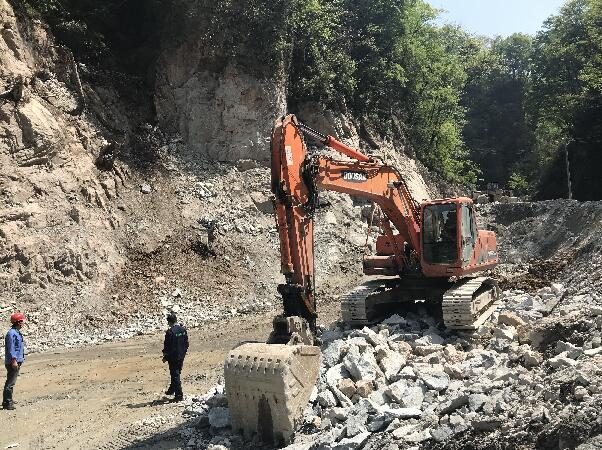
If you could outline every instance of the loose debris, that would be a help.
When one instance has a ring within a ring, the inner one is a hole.
[[[558,201],[539,204],[503,205],[505,217],[497,227],[502,255],[508,260],[495,275],[505,281],[501,304],[491,321],[470,336],[447,331],[425,310],[392,316],[377,326],[354,330],[335,324],[322,332],[323,352],[321,374],[296,439],[290,450],[310,449],[485,448],[574,448],[596,448],[596,436],[602,433],[602,295],[600,234],[589,231],[592,226],[579,223],[581,235],[568,232],[567,223],[577,226],[566,214],[596,217],[602,214],[601,203],[579,204],[575,202]],[[245,447],[228,427],[214,428],[209,425],[196,431],[194,442],[200,448],[210,448],[220,439],[229,441],[218,444],[231,450]],[[224,394],[218,386],[217,391],[191,400],[185,414],[195,411],[201,424],[212,410],[212,398]],[[516,222],[508,222],[509,208],[518,208]],[[536,275],[537,282],[524,283],[524,274]],[[513,259],[522,245],[525,249],[525,259]],[[556,214],[555,221],[541,224],[541,216],[549,217]],[[555,235],[554,254],[550,253],[550,235]],[[488,205],[489,211],[502,205]],[[522,234],[514,241],[518,229]]]
[[[417,445],[426,448],[530,448],[540,444],[556,449],[560,445],[576,446],[602,430],[602,311],[598,308],[584,308],[583,312],[557,317],[543,317],[547,305],[562,297],[566,289],[560,284],[554,284],[533,294],[517,291],[505,291],[503,305],[490,323],[483,326],[473,335],[461,335],[447,331],[423,310],[403,316],[395,315],[377,326],[351,330],[336,324],[322,332],[323,358],[320,377],[304,416],[304,424],[290,450],[309,449],[409,448]],[[242,448],[227,426],[227,410],[223,387],[219,386],[204,396],[191,400],[184,413],[198,416],[201,427],[190,440],[196,447],[210,446],[217,436],[230,442],[225,448]]]

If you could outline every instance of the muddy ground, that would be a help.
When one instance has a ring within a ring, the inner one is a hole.
[[[180,406],[164,402],[162,393],[169,379],[166,365],[161,362],[162,334],[135,337],[125,342],[114,342],[76,350],[65,350],[31,355],[24,365],[15,390],[15,397],[19,407],[14,412],[0,411],[0,429],[5,430],[0,436],[0,448],[19,443],[18,448],[34,449],[97,448],[125,448],[138,437],[143,438],[177,427],[179,423],[171,421],[156,429],[149,427],[139,437],[123,430],[149,416],[160,415]],[[240,340],[263,339],[270,330],[270,315],[259,315],[222,322],[191,330],[190,337],[191,347],[185,363],[183,386],[187,395],[202,393],[215,383],[222,374],[221,368],[226,352]],[[150,444],[145,448],[174,448],[176,444],[165,434],[163,442]]]
[[[168,403],[163,393],[169,381],[167,366],[161,362],[162,333],[134,337],[126,341],[106,343],[81,349],[61,350],[35,354],[27,358],[15,389],[16,411],[0,411],[0,448],[39,449],[170,449],[186,447],[186,440],[180,432],[188,420],[181,413],[181,404]],[[239,342],[249,340],[265,340],[271,329],[272,312],[220,321],[190,330],[190,349],[186,359],[182,380],[186,397],[203,394],[223,377],[223,362],[227,352]],[[339,312],[336,303],[330,302],[322,305],[322,322],[334,321]]]

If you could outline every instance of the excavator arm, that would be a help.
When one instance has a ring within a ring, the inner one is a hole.
[[[420,246],[419,207],[412,198],[402,177],[396,169],[353,149],[331,136],[326,136],[302,124],[292,114],[277,120],[271,140],[272,162],[272,191],[275,197],[275,210],[281,250],[281,271],[285,276],[285,283],[278,287],[283,298],[284,316],[299,316],[308,321],[311,329],[315,330],[316,309],[314,287],[313,216],[316,207],[318,190],[331,190],[367,199],[379,205],[386,218],[384,228],[392,245],[402,245],[405,241],[418,253]],[[310,155],[305,144],[304,137],[308,137],[346,157],[343,161],[322,154]],[[393,256],[397,270],[401,272],[405,264],[402,249],[396,249]],[[398,237],[393,236],[393,227],[398,231]]]
[[[272,162],[271,177],[271,185],[274,196],[276,222],[280,241],[281,269],[286,281],[277,288],[283,299],[284,317],[296,316],[303,317],[314,332],[316,315],[314,290],[313,216],[317,200],[317,193],[313,181],[307,177],[305,154],[306,155],[305,143],[292,115],[276,121],[271,141]]]
[[[399,174],[392,168],[368,157],[330,136],[325,136],[300,123],[292,114],[276,120],[271,141],[271,187],[274,195],[275,213],[280,244],[281,269],[286,281],[277,288],[283,298],[283,313],[274,318],[272,332],[266,343],[244,343],[231,351],[225,363],[224,375],[233,429],[242,432],[247,438],[258,434],[263,441],[286,444],[292,440],[297,423],[308,400],[319,372],[320,349],[314,345],[317,318],[314,279],[314,247],[313,224],[319,189],[327,189],[360,196],[378,203],[395,228],[414,248],[418,248],[419,237],[418,210]],[[321,155],[309,155],[304,138],[308,137],[348,158],[342,162]],[[366,177],[360,188],[354,177]],[[400,271],[404,262],[399,260],[398,265]],[[394,240],[392,227],[388,230]]]
[[[388,222],[393,225],[398,232],[402,242],[407,242],[414,251],[419,252],[420,246],[419,208],[410,195],[405,183],[396,169],[392,167],[377,161],[361,162],[354,162],[340,161],[322,157],[314,160],[316,175],[316,184],[320,190],[329,190],[344,193],[369,200],[379,205]],[[400,270],[402,265],[400,261]]]

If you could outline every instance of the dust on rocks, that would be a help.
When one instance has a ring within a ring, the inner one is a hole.
[[[19,309],[27,312],[26,338],[29,352],[96,344],[162,330],[165,314],[173,310],[188,327],[281,309],[275,286],[279,283],[278,238],[271,209],[268,167],[248,158],[228,163],[205,160],[185,145],[183,137],[150,124],[141,111],[149,105],[124,105],[118,92],[101,73],[93,74],[99,86],[86,85],[87,111],[76,114],[79,98],[71,87],[70,75],[47,28],[36,22],[23,27],[7,1],[0,0],[3,20],[23,52],[7,52],[0,73],[3,80],[27,79],[27,94],[19,102],[1,103],[2,161],[0,208],[0,313]],[[512,447],[593,448],[599,445],[602,422],[602,202],[553,201],[477,205],[481,220],[497,233],[501,263],[493,274],[504,288],[501,304],[491,320],[471,335],[451,333],[425,310],[396,314],[377,325],[354,331],[336,322],[321,328],[323,358],[319,379],[291,449],[499,448],[501,441]],[[346,196],[325,192],[316,210],[316,284],[320,301],[332,306],[340,293],[359,283],[363,247],[374,248],[374,239],[367,236],[370,206]],[[204,395],[187,397],[186,402],[124,428],[131,439],[166,432],[187,448],[242,449],[250,446],[229,427],[229,413],[221,384]],[[219,146],[235,160],[241,151],[267,144],[269,125],[266,121],[263,133],[228,136],[223,142],[240,143],[255,134],[253,145]],[[399,161],[409,184],[417,186],[416,199],[431,197],[420,175],[425,173],[414,160]],[[188,420],[173,431],[172,427],[182,415]],[[143,98],[132,83],[130,96]],[[181,92],[177,101],[188,104],[188,97]],[[20,29],[32,29],[31,36],[20,35]],[[197,117],[201,122],[214,116],[208,114]],[[309,123],[320,123],[308,113]],[[256,132],[254,121],[245,124]]]
[[[474,448],[494,448],[497,439],[509,440],[526,448],[537,446],[548,435],[548,445],[577,445],[586,441],[589,435],[602,426],[600,416],[602,405],[602,355],[585,353],[584,348],[599,349],[602,323],[596,322],[596,310],[586,311],[577,319],[564,316],[541,318],[522,313],[532,310],[535,298],[542,295],[506,290],[503,304],[491,323],[469,336],[449,332],[423,311],[406,315],[403,325],[395,317],[384,323],[358,330],[348,329],[338,322],[323,332],[341,336],[324,345],[325,356],[314,394],[304,414],[302,427],[290,449],[381,448],[410,448],[416,446],[427,448],[460,448],[459,441]],[[221,386],[215,392],[193,400],[185,411],[195,410],[201,417],[222,413],[226,406],[210,407],[215,395],[223,402]],[[548,339],[536,339],[561,323],[570,328],[574,319],[579,321],[574,333],[565,333],[565,338],[552,342]],[[197,430],[196,442],[204,442],[212,433],[232,437],[233,430],[209,424],[209,428]],[[567,423],[591,416],[596,418],[580,432],[564,438]],[[398,365],[383,368],[384,354],[397,356]],[[565,288],[558,285],[544,291],[562,295]],[[407,344],[411,352],[400,350],[398,343]],[[420,350],[425,346],[438,346],[428,353]],[[420,338],[405,340],[415,333]],[[517,332],[515,326],[524,328],[522,333]],[[240,448],[232,443],[227,448]]]

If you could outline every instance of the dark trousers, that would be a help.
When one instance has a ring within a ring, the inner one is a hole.
[[[7,378],[4,386],[3,395],[3,399],[2,406],[9,406],[13,404],[13,388],[16,383],[20,368],[20,364],[17,368],[14,368],[10,365],[6,365],[7,374]]]
[[[181,373],[183,365],[184,360],[183,359],[179,360],[168,360],[169,369],[171,380],[168,392],[175,394],[175,398],[182,398],[183,396],[182,388],[181,383]]]

